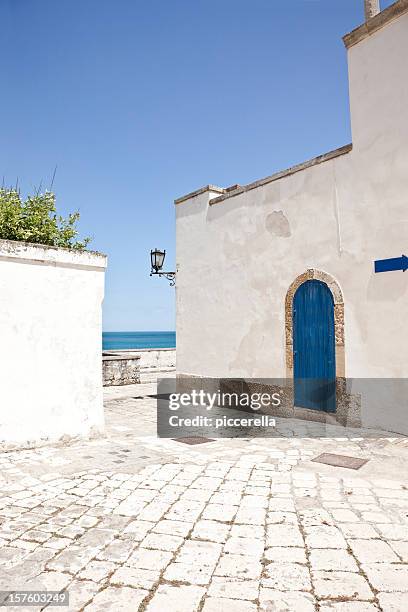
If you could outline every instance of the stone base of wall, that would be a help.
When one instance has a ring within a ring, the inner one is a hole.
[[[71,435],[65,434],[61,436],[51,437],[46,437],[33,440],[29,439],[15,443],[2,440],[0,440],[0,452],[10,452],[16,450],[26,450],[35,449],[52,445],[53,446],[66,446],[85,440],[94,440],[106,437],[105,429],[102,427],[93,426],[86,435]]]
[[[328,413],[317,410],[295,407],[294,402],[294,396],[293,381],[286,379],[222,379],[199,377],[189,375],[177,374],[177,393],[189,393],[192,389],[203,390],[208,393],[234,393],[241,394],[246,393],[250,395],[257,393],[271,395],[278,393],[282,403],[278,406],[266,406],[256,411],[251,409],[232,405],[231,408],[279,417],[293,418],[355,428],[362,427],[361,414],[361,399],[359,395],[354,395],[347,392],[345,379],[336,379],[336,412]]]

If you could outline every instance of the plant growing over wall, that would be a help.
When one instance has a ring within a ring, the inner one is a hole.
[[[0,188],[0,239],[22,241],[47,245],[81,250],[85,249],[90,242],[90,238],[78,240],[78,234],[77,223],[79,219],[79,212],[69,214],[68,219],[56,214],[55,194],[48,191],[28,197],[23,201],[18,190],[10,188]]]

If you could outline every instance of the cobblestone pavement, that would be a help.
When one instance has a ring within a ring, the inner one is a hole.
[[[343,428],[325,428],[326,437],[295,437],[300,430],[318,435],[320,425],[281,420],[277,427],[291,437],[221,440],[195,446],[155,438],[155,388],[152,384],[106,390],[107,438],[66,444],[0,454],[0,590],[21,589],[70,590],[69,610],[104,611],[192,612],[313,611],[363,612],[408,610],[408,440],[379,433],[377,437],[346,436]],[[321,452],[331,452],[369,459],[368,464],[356,471],[310,462]],[[10,610],[41,610],[37,608],[6,608]]]

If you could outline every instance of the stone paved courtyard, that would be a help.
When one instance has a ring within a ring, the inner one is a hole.
[[[345,612],[400,611],[408,610],[408,440],[380,432],[375,436],[367,437],[339,428],[278,419],[277,438],[220,440],[196,446],[155,438],[155,384],[106,389],[107,438],[1,453],[0,545],[0,590],[27,589],[69,590],[70,606],[60,610],[177,612],[272,611],[309,612],[316,610]],[[310,462],[323,451],[370,459],[359,471]],[[35,610],[39,608],[6,608],[10,610]]]

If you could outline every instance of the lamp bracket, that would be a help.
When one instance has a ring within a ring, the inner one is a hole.
[[[169,280],[170,287],[171,286],[175,286],[176,278],[176,273],[174,272],[167,272],[151,271],[150,276],[155,275],[162,276],[168,280]]]

